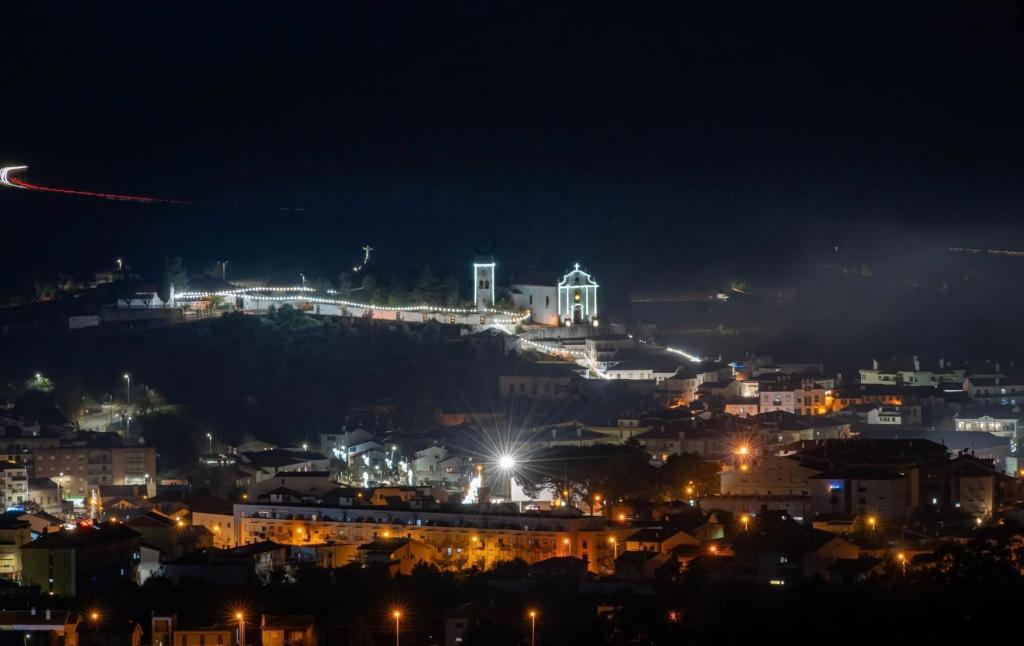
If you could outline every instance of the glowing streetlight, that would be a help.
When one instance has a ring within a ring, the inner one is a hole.
[[[906,577],[906,568],[907,560],[906,556],[903,552],[899,552],[896,557],[901,564],[902,568],[902,574]]]
[[[608,541],[613,547],[613,559],[617,560],[617,539],[613,536],[608,537]]]
[[[749,524],[751,519],[749,515],[748,514],[744,514],[740,519],[744,527],[744,531],[747,531],[749,528]]]
[[[89,613],[89,617],[94,631],[98,629],[98,622],[100,618],[100,614],[97,610],[93,610]]]
[[[868,518],[868,523],[870,528],[872,532],[876,529],[877,519],[873,516]]]
[[[123,376],[123,378],[126,382],[126,406],[130,408],[130,389],[131,379],[130,374],[126,373]]]
[[[212,433],[207,432],[209,433],[206,433],[206,438],[208,439],[209,445],[209,453],[212,454]]]
[[[531,646],[535,646],[535,629],[537,613],[536,610],[531,609],[528,613],[528,615],[531,621]]]
[[[741,445],[737,450],[737,453],[741,456],[745,456],[749,455],[750,450],[749,446],[745,445]]]
[[[392,617],[394,618],[395,622],[395,642],[396,646],[400,646],[400,623],[402,616],[402,612],[396,608],[392,613]]]
[[[244,613],[240,611],[236,611],[235,618],[238,622],[239,632],[239,646],[244,646],[245,642],[245,632]]]
[[[498,463],[500,468],[507,471],[513,469],[516,463],[516,461],[514,457],[510,455],[502,455],[499,459]]]

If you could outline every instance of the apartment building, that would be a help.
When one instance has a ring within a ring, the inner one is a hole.
[[[156,472],[156,453],[155,448],[142,445],[125,443],[120,437],[111,433],[81,433],[75,437],[61,440],[56,447],[33,449],[34,477],[50,478],[59,484],[62,498],[86,498],[91,490],[100,485],[145,485]]]

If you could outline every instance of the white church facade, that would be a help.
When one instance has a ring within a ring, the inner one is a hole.
[[[598,285],[589,274],[581,269],[579,263],[576,263],[573,270],[567,273],[558,284],[558,313],[559,319],[565,326],[576,325],[598,325],[598,304],[597,295]]]
[[[578,263],[560,279],[555,275],[547,275],[535,272],[529,273],[512,281],[510,288],[510,296],[515,310],[530,310],[530,323],[551,326],[568,326],[579,325],[596,326],[598,322],[598,285],[591,275],[581,269]]]

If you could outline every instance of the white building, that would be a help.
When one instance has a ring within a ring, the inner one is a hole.
[[[351,431],[345,430],[338,432],[320,434],[320,443],[319,447],[322,454],[329,457],[344,458],[346,451],[357,445],[375,439],[373,434],[361,428],[358,428]]]
[[[911,492],[910,482],[897,472],[863,468],[829,473],[822,473],[809,479],[811,490],[811,511],[818,514],[860,515],[866,517],[875,517],[880,521],[904,521],[912,507],[910,498]]]
[[[604,377],[608,379],[624,380],[654,381],[657,385],[672,377],[678,372],[678,363],[659,361],[652,359],[632,359],[610,363],[603,372]]]
[[[495,280],[495,270],[496,264],[493,257],[478,257],[474,265],[474,302],[477,308],[482,311],[493,308],[495,301],[495,293],[496,289]]]
[[[598,285],[589,274],[580,269],[580,264],[576,263],[573,270],[566,274],[558,284],[558,318],[565,325],[598,325],[598,306],[597,291]]]
[[[796,394],[795,390],[785,390],[781,389],[774,389],[770,390],[764,389],[759,389],[759,408],[760,412],[782,411],[794,413],[796,406]]]
[[[637,344],[633,338],[623,334],[607,334],[585,338],[585,350],[590,361],[601,364],[615,361],[621,351],[635,348]]]
[[[553,275],[546,275],[540,272],[531,272],[515,279],[510,286],[510,295],[515,311],[530,311],[530,322],[542,325],[558,326],[560,322],[558,311],[558,298],[557,277]]]
[[[956,430],[964,432],[987,432],[1000,437],[1016,438],[1020,429],[1020,410],[1016,407],[1011,408],[1005,407],[985,407],[987,408],[970,409],[958,412],[954,416]]]
[[[415,481],[421,484],[428,483],[432,484],[457,485],[465,475],[468,469],[468,462],[462,457],[452,453],[442,446],[433,445],[415,453],[413,463]]]
[[[722,496],[808,496],[811,490],[810,479],[822,472],[803,466],[794,459],[782,457],[763,455],[753,458],[743,463],[740,468],[723,470],[720,474],[720,488]]]
[[[22,465],[8,462],[0,463],[0,504],[5,508],[21,506],[28,498],[28,480],[27,469]]]
[[[945,382],[959,382],[963,381],[965,373],[964,369],[955,369],[948,365],[943,359],[939,359],[936,367],[929,369],[922,369],[921,363],[917,355],[887,362],[872,361],[872,368],[859,369],[860,384],[920,386],[925,387],[936,387]]]
[[[760,412],[783,411],[800,415],[822,415],[830,412],[827,406],[826,397],[826,389],[809,381],[799,384],[761,383],[758,390]]]
[[[1024,401],[1024,382],[1019,378],[1014,378],[999,374],[972,374],[964,380],[964,389],[970,398],[978,403],[996,406],[1016,406],[1019,402]]]
[[[164,307],[165,303],[156,292],[136,292],[129,297],[117,299],[117,307],[124,309],[160,309]]]
[[[871,424],[894,425],[902,425],[902,412],[899,406],[879,406],[868,411],[866,417],[867,423]]]

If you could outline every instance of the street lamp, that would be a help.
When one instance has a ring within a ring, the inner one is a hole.
[[[537,613],[535,609],[531,609],[528,614],[531,621],[531,646],[535,646],[535,630]]]
[[[750,517],[748,514],[744,514],[740,519],[743,524],[744,528],[744,531],[747,531],[749,527]]]
[[[567,537],[563,539],[563,544],[565,551],[565,555],[567,556],[569,555],[569,551],[570,539]]]
[[[209,453],[212,454],[212,434],[208,432],[207,434],[206,432],[206,436],[209,442]]]
[[[903,576],[906,576],[906,564],[907,560],[906,556],[903,552],[897,553],[897,560],[901,563]]]
[[[400,646],[400,623],[402,616],[402,612],[396,608],[392,613],[392,615],[395,621],[395,642],[396,646]]]
[[[873,516],[868,518],[868,523],[872,532],[876,529],[877,519]]]
[[[245,630],[244,615],[241,611],[235,612],[235,618],[238,622],[239,630],[239,646],[244,646],[245,640]]]
[[[96,631],[98,627],[98,623],[100,616],[99,612],[95,610],[91,611],[89,616],[93,627],[93,630]]]
[[[613,536],[608,537],[608,541],[613,547],[613,560],[617,560],[617,539]]]
[[[126,382],[126,406],[130,408],[130,391],[131,379],[130,374],[126,373],[122,376]]]

